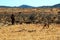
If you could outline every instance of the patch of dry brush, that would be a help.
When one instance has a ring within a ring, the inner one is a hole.
[[[5,26],[0,26],[0,40],[60,40],[60,25],[57,24],[53,25],[55,24],[50,25],[49,29],[45,29],[41,30],[43,26],[39,24],[23,24],[19,25],[15,25]]]

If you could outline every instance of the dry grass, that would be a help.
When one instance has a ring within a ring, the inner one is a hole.
[[[54,12],[52,13],[57,14],[58,11],[60,11],[60,8],[52,8],[52,10],[51,12],[51,8],[0,8],[0,12],[2,13],[6,13],[5,12],[9,14],[13,13],[11,12],[16,13],[20,12],[24,13],[28,13],[26,14],[34,12],[38,13],[42,12],[45,13],[43,12],[47,13],[51,13]]]
[[[6,26],[6,25],[4,26],[0,26],[0,40],[60,40],[60,26],[59,28],[60,25],[55,24],[54,26],[54,24],[50,25],[50,28],[46,29],[47,28],[43,29],[42,28],[43,26],[39,24],[20,24],[22,25],[17,24],[19,25],[14,25]]]

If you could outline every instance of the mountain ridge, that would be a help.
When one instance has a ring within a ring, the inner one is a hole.
[[[36,7],[27,5],[23,5],[15,7],[5,6],[0,6],[0,8],[60,8],[60,4],[55,4],[57,5],[49,6],[40,6]]]

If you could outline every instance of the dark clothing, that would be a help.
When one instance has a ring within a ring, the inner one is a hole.
[[[13,13],[11,16],[11,20],[12,26],[14,24],[15,20]]]

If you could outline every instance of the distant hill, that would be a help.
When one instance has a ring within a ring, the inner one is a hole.
[[[49,6],[45,6],[35,7],[27,5],[23,5],[16,7],[4,6],[0,6],[0,8],[60,8],[60,4],[55,4],[57,5]]]
[[[57,5],[49,6],[41,6],[37,8],[60,8],[60,4],[55,4]]]
[[[0,8],[11,8],[13,7],[7,6],[0,6]]]
[[[41,7],[36,7],[39,8],[52,8],[52,6],[39,6]]]
[[[27,5],[23,5],[19,6],[19,8],[34,8],[34,7]]]
[[[60,4],[57,4],[51,7],[60,8]]]

